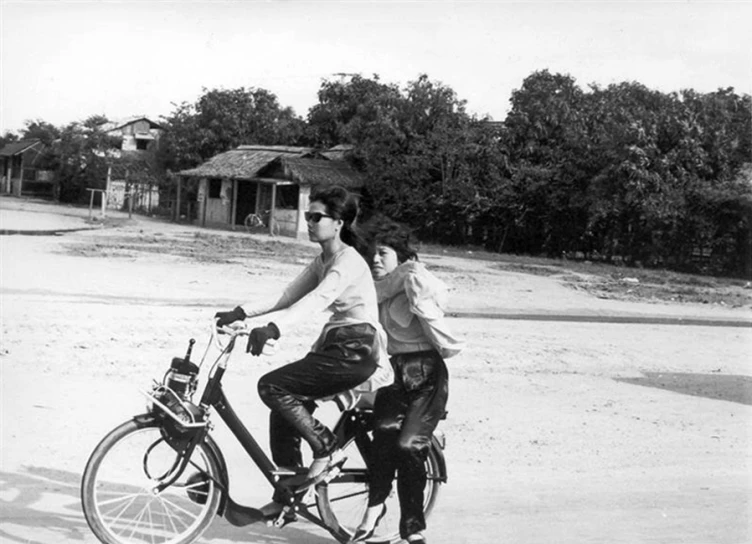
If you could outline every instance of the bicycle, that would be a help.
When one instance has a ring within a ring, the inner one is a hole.
[[[151,392],[143,392],[150,402],[147,411],[123,423],[106,435],[94,449],[84,471],[81,484],[82,507],[89,527],[101,542],[107,544],[188,544],[196,541],[211,524],[215,516],[223,516],[231,525],[242,526],[262,522],[281,528],[297,516],[325,529],[340,543],[349,541],[367,506],[370,457],[373,419],[372,408],[364,396],[349,408],[338,403],[341,413],[333,430],[345,452],[346,462],[313,487],[306,479],[307,469],[278,467],[269,458],[232,408],[221,386],[237,338],[249,335],[248,329],[217,329],[212,325],[212,335],[199,365],[189,360],[195,340],[191,339],[185,357],[174,357],[161,382],[155,380]],[[220,447],[212,437],[210,416],[213,408],[272,487],[285,497],[285,507],[280,515],[269,520],[258,509],[236,503],[231,497],[228,469]],[[424,496],[424,515],[430,515],[441,486],[447,479],[443,437],[434,435],[426,462],[428,476]],[[395,543],[400,540],[398,531],[399,507],[394,491],[388,499],[388,513],[368,542]],[[198,405],[192,399],[198,387],[198,376],[212,344],[220,351],[211,367]]]
[[[259,229],[266,228],[267,224],[261,215],[253,212],[247,215],[244,220],[244,225],[248,234]],[[269,212],[266,213],[271,223],[271,229],[270,233],[273,237],[279,235],[279,225],[273,218]]]

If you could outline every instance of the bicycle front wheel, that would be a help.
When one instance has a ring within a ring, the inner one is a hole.
[[[93,533],[105,544],[188,544],[195,541],[209,526],[219,506],[222,493],[216,483],[221,479],[219,465],[208,447],[203,443],[196,447],[185,470],[175,483],[160,492],[155,489],[176,468],[177,454],[163,439],[158,423],[133,419],[121,425],[108,434],[93,451],[83,475],[81,492],[84,515]]]
[[[317,507],[322,518],[333,534],[343,541],[347,541],[363,518],[368,502],[368,486],[369,476],[365,461],[365,455],[356,444],[355,440],[351,440],[345,447],[347,460],[339,476],[327,484],[323,484],[317,487]],[[393,544],[401,541],[399,533],[400,507],[394,484],[386,503],[387,508],[386,515],[379,521],[373,536],[366,541],[373,544]],[[436,442],[432,441],[426,461],[427,482],[424,491],[424,514],[427,519],[437,499],[442,479],[440,459],[444,456]]]

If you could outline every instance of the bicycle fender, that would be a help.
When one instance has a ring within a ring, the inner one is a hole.
[[[441,440],[440,440],[434,435],[431,440],[431,448],[434,452],[438,462],[438,466],[440,479],[445,484],[448,478],[446,462],[443,452],[444,446]]]
[[[221,517],[223,516],[229,497],[229,475],[225,459],[219,447],[211,436],[207,434],[204,441],[210,453],[214,458],[218,466],[220,471],[219,475],[220,479],[220,483],[227,492],[222,493],[218,510],[217,511],[217,515]]]

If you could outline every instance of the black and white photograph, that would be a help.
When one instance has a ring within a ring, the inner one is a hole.
[[[0,544],[750,544],[752,534],[752,1],[502,0],[0,0]]]

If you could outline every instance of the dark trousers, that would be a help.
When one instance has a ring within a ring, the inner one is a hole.
[[[369,491],[369,507],[383,503],[389,495],[396,471],[397,477],[397,490],[401,509],[400,536],[405,538],[426,528],[423,506],[426,477],[425,463],[429,449],[432,435],[440,420],[445,417],[448,397],[448,372],[444,361],[436,351],[394,355],[391,360],[395,373],[395,382],[390,386],[380,389],[377,393],[374,406],[375,424],[371,468],[371,479]]]
[[[309,353],[302,359],[279,368],[261,377],[258,384],[258,392],[263,402],[271,409],[270,422],[270,446],[273,460],[278,466],[302,466],[302,458],[300,449],[301,437],[310,445],[315,458],[326,457],[337,447],[333,433],[312,415],[315,408],[315,400],[345,392],[365,382],[377,368],[375,357],[376,330],[369,324],[359,324],[340,327],[330,330],[317,350]]]

